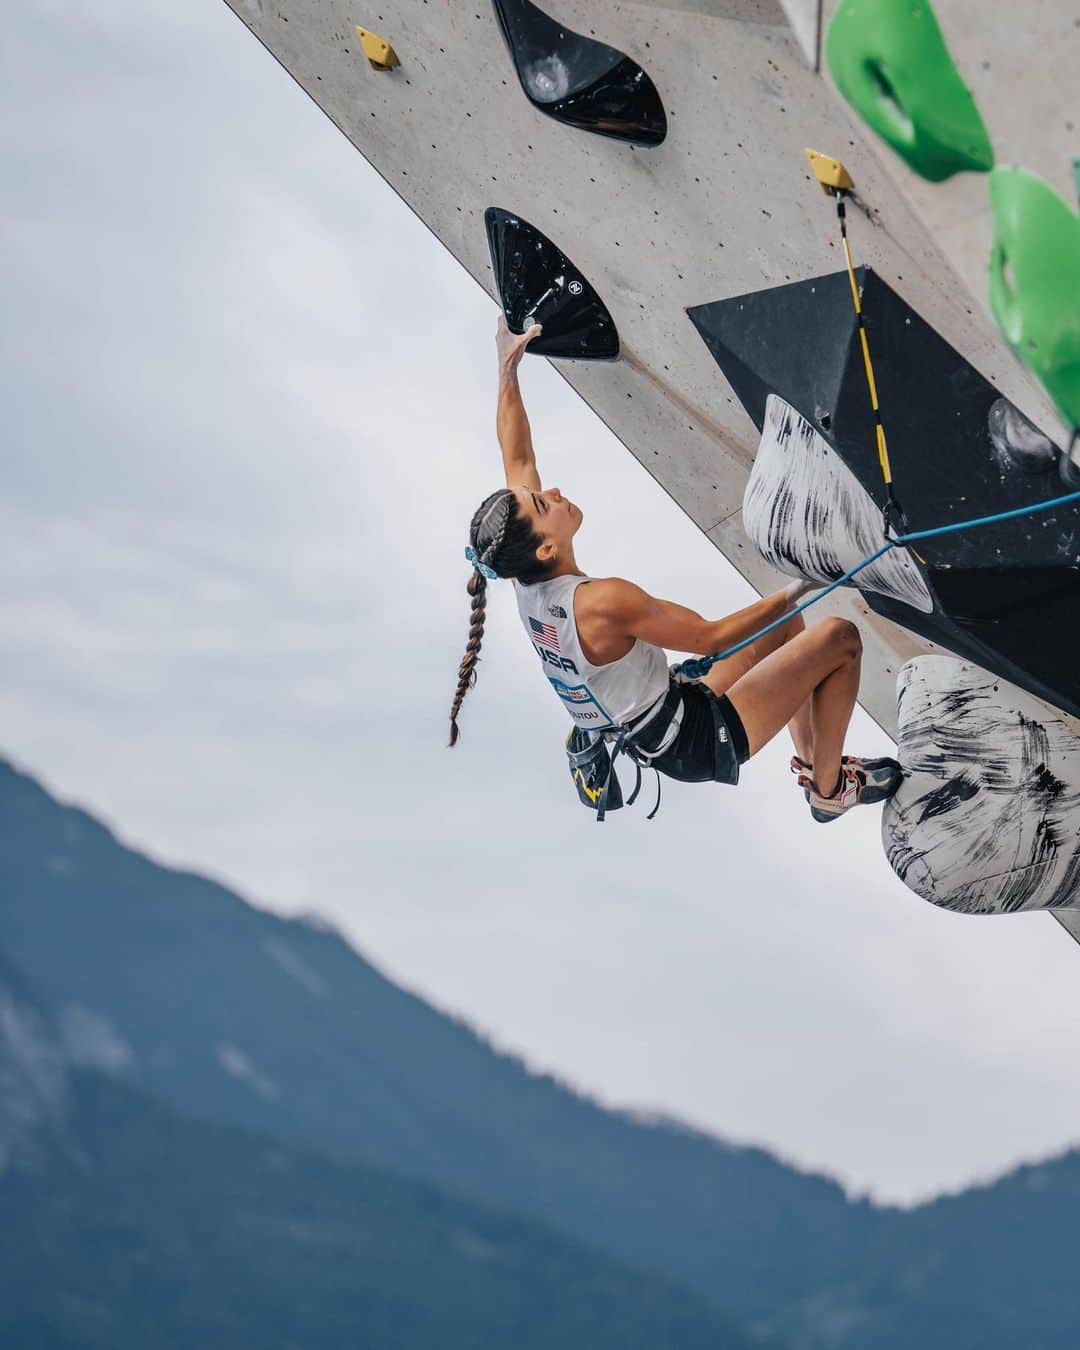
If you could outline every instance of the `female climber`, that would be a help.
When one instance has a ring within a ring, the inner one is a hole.
[[[450,715],[450,746],[458,740],[457,719],[465,693],[474,683],[485,618],[487,580],[497,577],[513,579],[522,622],[552,687],[576,726],[614,736],[627,729],[626,749],[633,759],[678,780],[737,783],[741,766],[787,725],[796,749],[791,764],[816,822],[831,822],[856,805],[884,801],[900,786],[901,767],[892,759],[861,759],[843,754],[843,743],[859,688],[861,645],[858,629],[848,620],[830,616],[808,629],[799,615],[712,668],[702,681],[692,682],[670,672],[663,648],[689,653],[712,653],[737,643],[791,610],[817,583],[797,581],[725,618],[710,622],[689,608],[653,597],[629,580],[589,578],[578,565],[573,544],[583,519],[581,509],[555,488],[542,489],[516,370],[539,324],[516,336],[500,317],[497,334],[499,369],[497,429],[507,484],[486,498],[473,515],[466,554],[475,567],[467,585],[472,602],[469,638]]]

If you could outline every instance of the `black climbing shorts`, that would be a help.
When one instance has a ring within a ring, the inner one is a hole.
[[[703,682],[687,681],[673,674],[671,678],[671,692],[677,692],[682,708],[682,720],[676,739],[664,752],[655,758],[642,757],[642,762],[671,778],[687,782],[715,781],[731,785],[737,785],[740,767],[749,757],[749,745],[744,727],[735,708],[726,695],[717,696]],[[646,725],[640,736],[634,738],[634,746],[646,752],[662,741],[671,719],[664,717],[659,726]]]

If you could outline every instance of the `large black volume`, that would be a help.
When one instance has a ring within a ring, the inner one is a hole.
[[[507,323],[514,332],[520,333],[533,323],[541,323],[544,332],[527,347],[534,354],[583,360],[613,360],[619,356],[619,340],[614,321],[593,287],[555,245],[533,225],[506,211],[491,206],[484,214],[493,269]]]
[[[897,494],[913,531],[1049,501],[1063,492],[1057,474],[1046,472],[1060,456],[1050,441],[1001,398],[1000,392],[870,268],[856,270]],[[935,605],[930,616],[876,593],[863,596],[871,609],[1080,717],[1080,674],[1076,634],[1080,629],[1080,509],[1073,505],[919,543],[920,568]],[[778,394],[812,424],[881,508],[886,500],[865,371],[847,272],[839,272],[690,308],[688,314],[749,415],[761,428],[768,394]]]
[[[495,11],[524,92],[538,110],[571,127],[646,146],[658,145],[664,140],[667,128],[665,111],[657,89],[645,71],[626,55],[603,43],[566,29],[528,0],[493,0]]]

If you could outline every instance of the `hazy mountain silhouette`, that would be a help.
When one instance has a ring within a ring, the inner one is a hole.
[[[252,1132],[192,1121],[102,1072],[70,1069],[47,1015],[0,959],[0,1139],[13,1144],[0,1153],[0,1341],[6,1350],[57,1350],[61,1347],[200,1347],[325,1350],[433,1350],[437,1347],[519,1347],[526,1349],[752,1350],[750,1345],[705,1298],[660,1277],[643,1275],[543,1227],[359,1164],[337,1164]]]
[[[692,1283],[723,1306],[730,1291],[745,1316],[768,1316],[777,1304],[817,1290],[862,1249],[878,1217],[869,1205],[850,1205],[838,1185],[793,1171],[760,1150],[736,1148],[678,1128],[650,1126],[599,1108],[548,1077],[536,1076],[469,1030],[386,980],[335,932],[261,912],[205,877],[164,868],[119,843],[110,831],[83,811],[59,805],[32,780],[0,762],[0,944],[55,1011],[77,1060],[108,1068],[192,1116],[258,1130],[343,1160],[372,1163],[549,1223],[626,1261]],[[789,1260],[793,1245],[805,1253],[796,1265]]]
[[[786,1166],[766,1153],[608,1111],[492,1049],[481,1037],[390,983],[331,930],[267,915],[206,878],[160,867],[120,843],[88,814],[57,803],[29,778],[0,763],[0,942],[52,1010],[68,1061],[89,1066],[205,1122],[260,1132],[303,1154],[398,1174],[550,1226],[622,1263],[690,1285],[753,1330],[773,1330],[794,1347],[894,1350],[911,1346],[1071,1346],[1080,1312],[1073,1270],[1072,1196],[1080,1180],[1080,1162],[1071,1156],[910,1213],[849,1201],[836,1184]]]

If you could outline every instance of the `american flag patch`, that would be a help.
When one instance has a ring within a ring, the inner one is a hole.
[[[557,633],[554,626],[540,622],[530,616],[529,621],[533,641],[538,644],[558,653],[560,649]]]

